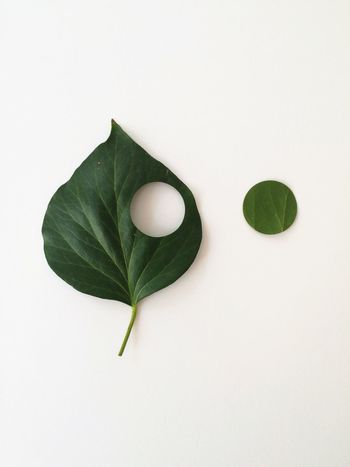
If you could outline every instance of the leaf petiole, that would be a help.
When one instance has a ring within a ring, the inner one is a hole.
[[[124,338],[120,349],[118,355],[118,356],[122,356],[127,343],[137,314],[137,306],[138,305],[134,304],[132,306],[132,312],[130,321]]]

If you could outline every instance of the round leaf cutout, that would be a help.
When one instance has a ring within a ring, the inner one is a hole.
[[[243,211],[245,218],[251,227],[260,233],[269,234],[278,234],[288,229],[293,223],[297,214],[297,203],[293,192],[284,184],[277,181],[270,180],[263,181],[253,186],[246,195],[243,204]]]
[[[189,189],[179,178],[160,162],[152,157],[125,133],[117,123],[112,121],[111,133],[107,140],[96,148],[77,169],[69,180],[56,191],[49,204],[45,216],[42,229],[45,255],[49,265],[57,275],[80,292],[102,298],[116,300],[132,306],[132,313],[130,323],[119,353],[122,355],[137,313],[137,305],[142,299],[171,284],[176,280],[190,267],[196,256],[201,243],[202,233],[201,221],[194,197]],[[185,204],[185,215],[180,227],[169,235],[161,237],[151,237],[138,230],[132,222],[130,214],[130,205],[134,195],[141,186],[153,182],[164,182],[178,190]]]

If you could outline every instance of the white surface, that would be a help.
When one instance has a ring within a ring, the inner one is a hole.
[[[350,467],[350,53],[350,4],[348,0],[239,0],[154,0],[142,1],[2,0],[0,18],[1,60],[1,198],[2,202],[1,255],[0,389],[1,467]],[[199,257],[189,272],[173,285],[145,300],[123,359],[116,356],[131,313],[122,303],[99,300],[76,292],[51,272],[43,256],[40,229],[46,205],[55,190],[93,149],[108,136],[112,116],[153,155],[171,168],[194,191],[204,222],[204,238]],[[246,223],[241,212],[242,197],[253,184],[264,179],[280,179],[293,189],[300,205],[297,223],[283,235],[271,237],[256,234]]]
[[[183,220],[185,212],[185,207],[183,199],[179,192],[170,185],[162,182],[154,182],[143,185],[135,194],[131,202],[130,211],[131,218],[134,224],[139,230],[147,235],[159,237],[171,234],[180,226]]]

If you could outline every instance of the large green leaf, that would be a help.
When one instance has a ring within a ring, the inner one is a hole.
[[[119,125],[112,121],[112,129],[107,141],[98,146],[74,173],[68,182],[61,186],[53,196],[48,206],[42,227],[45,254],[50,267],[65,281],[81,292],[103,298],[117,300],[132,306],[132,314],[130,324],[119,354],[122,354],[136,316],[137,305],[140,300],[169,285],[181,276],[190,266],[194,260],[199,248],[202,236],[201,221],[193,195],[186,185],[161,163],[153,158],[124,132]],[[174,187],[182,195],[185,206],[185,215],[182,223],[176,231],[164,237],[150,237],[138,230],[132,222],[130,214],[130,206],[133,196],[140,187],[149,182],[164,182]]]
[[[244,215],[248,223],[256,230],[261,233],[268,234],[275,234],[283,232],[291,226],[296,218],[297,210],[297,203],[293,192],[284,184],[280,182],[272,180],[267,180],[254,185],[248,192],[245,197],[243,205],[243,209]]]

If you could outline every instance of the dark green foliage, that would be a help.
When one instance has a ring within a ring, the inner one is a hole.
[[[139,301],[174,282],[188,269],[194,260],[200,246],[202,234],[201,221],[193,195],[186,185],[161,163],[152,157],[136,143],[113,121],[110,135],[107,141],[98,146],[73,174],[69,181],[60,187],[51,199],[46,212],[42,228],[45,254],[50,267],[65,281],[81,292],[103,298],[117,300],[133,306],[133,316]],[[130,204],[135,193],[143,185],[151,182],[165,182],[177,189],[182,196],[185,204],[185,214],[182,224],[175,232],[163,237],[150,237],[137,230],[130,217]]]

